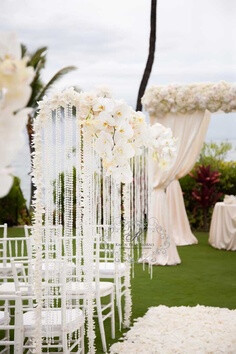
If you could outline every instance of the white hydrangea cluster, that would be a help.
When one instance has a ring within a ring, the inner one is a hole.
[[[119,182],[128,183],[132,181],[133,175],[130,166],[130,159],[136,155],[141,154],[143,147],[149,147],[152,151],[153,156],[163,167],[167,167],[174,155],[175,147],[175,140],[173,139],[171,130],[159,124],[152,126],[148,125],[142,112],[136,112],[122,100],[118,100],[111,98],[107,90],[100,90],[99,92],[83,93],[78,93],[71,88],[56,94],[51,99],[45,97],[43,101],[39,103],[40,113],[41,116],[48,116],[50,111],[55,109],[59,106],[64,106],[68,104],[75,106],[79,116],[80,122],[84,129],[84,135],[87,140],[94,138],[96,151],[102,159],[104,168],[106,169],[107,175],[111,175]]]
[[[31,109],[25,107],[31,95],[31,90],[30,83],[32,82],[34,75],[34,71],[32,67],[27,66],[27,58],[21,58],[21,46],[15,35],[10,33],[0,33],[0,138],[0,152],[1,156],[0,171],[0,182],[1,186],[0,191],[0,198],[7,194],[12,184],[13,179],[11,175],[11,171],[7,168],[15,157],[17,152],[22,146],[24,142],[24,137],[23,130],[25,127]]]
[[[236,84],[228,83],[224,81],[221,81],[217,83],[200,83],[184,85],[177,84],[173,84],[166,86],[153,86],[148,89],[142,99],[142,102],[145,108],[151,115],[162,116],[170,112],[173,113],[183,113],[208,110],[213,113],[218,111],[229,112],[236,110]]]

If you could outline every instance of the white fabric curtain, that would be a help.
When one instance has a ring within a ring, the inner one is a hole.
[[[198,241],[192,233],[190,227],[185,208],[182,190],[180,184],[178,180],[183,177],[191,171],[198,157],[204,142],[208,127],[210,119],[210,112],[206,111],[204,115],[201,111],[194,116],[199,115],[194,125],[189,127],[192,130],[196,132],[196,136],[192,141],[190,151],[186,154],[186,158],[179,167],[179,169],[175,176],[175,180],[172,181],[167,188],[167,197],[168,203],[169,213],[172,223],[173,233],[173,237],[175,242],[177,246],[184,245],[196,244]],[[186,119],[189,119],[189,115],[182,115],[182,117],[178,117],[180,123],[183,127],[183,130],[186,130],[186,126],[184,129]],[[186,144],[186,137],[188,140],[188,134],[184,134],[178,138],[181,138],[182,144]],[[175,127],[170,126],[173,130],[175,137]]]
[[[168,113],[164,118],[151,117],[151,123],[158,122],[172,129],[174,136],[178,139],[177,148],[177,157],[169,170],[161,170],[156,163],[152,163],[152,178],[153,176],[151,203],[149,218],[158,222],[159,228],[155,227],[149,228],[146,243],[153,245],[152,251],[146,249],[143,260],[149,263],[164,265],[175,265],[181,263],[178,253],[173,235],[175,234],[174,229],[183,220],[187,233],[192,235],[186,214],[183,199],[180,198],[181,191],[178,182],[174,183],[172,189],[177,190],[177,198],[171,201],[171,189],[169,198],[167,199],[166,190],[170,183],[183,176],[192,168],[196,160],[205,137],[210,118],[210,112],[197,112],[190,114],[178,114]],[[176,216],[174,207],[171,206],[171,216],[169,210],[169,204],[171,205],[176,203],[176,208],[179,208],[180,213]],[[162,230],[166,231],[165,238],[162,233]],[[202,144],[196,144],[200,138]],[[184,214],[186,219],[182,219]],[[177,218],[178,222],[175,221]]]

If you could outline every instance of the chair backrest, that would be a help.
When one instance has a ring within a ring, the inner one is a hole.
[[[26,237],[8,237],[6,242],[7,246],[7,257],[21,260],[26,259],[28,259],[29,254],[28,249],[29,249],[28,240]]]
[[[28,299],[31,299],[33,295],[33,266],[31,260],[24,260],[20,261],[12,259],[11,260],[11,267],[14,280],[15,287],[16,293],[20,293],[23,296]]]
[[[62,255],[63,250],[62,245],[62,225],[57,225],[59,226],[49,226],[51,227],[42,226],[43,235],[42,244],[42,258],[45,258],[50,259],[56,258],[57,255]],[[31,250],[30,249],[31,258],[35,258],[36,251],[34,243],[33,227],[31,226],[26,225],[24,226],[25,236],[28,241],[28,246]],[[59,243],[58,241],[59,238]]]
[[[11,352],[7,350],[12,346],[15,354],[23,354],[23,333],[22,329],[23,325],[23,315],[22,300],[20,294],[16,293],[15,295],[0,295],[0,302],[1,304],[0,309],[4,314],[4,321],[1,321],[0,326],[0,331],[4,338],[1,337],[0,342],[0,346],[4,346],[5,353]],[[15,316],[14,317],[14,324],[10,324],[9,302],[11,302],[11,308],[14,301]],[[14,331],[14,337],[9,337],[9,333],[10,329]]]
[[[0,225],[0,230],[3,229],[2,236],[0,236],[0,262],[4,264],[4,266],[7,262],[7,246],[6,242],[7,236],[7,225],[6,223],[2,225]]]

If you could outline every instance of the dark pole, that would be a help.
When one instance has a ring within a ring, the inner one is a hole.
[[[149,52],[148,57],[146,64],[146,65],[140,85],[138,93],[136,108],[137,111],[142,111],[142,106],[141,99],[144,94],[147,85],[151,72],[154,60],[155,54],[156,34],[156,16],[157,4],[157,0],[151,0],[151,7],[150,28],[149,48]]]

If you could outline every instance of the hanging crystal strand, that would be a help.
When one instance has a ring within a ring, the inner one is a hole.
[[[131,267],[132,273],[132,277],[134,277],[134,251],[137,243],[136,238],[138,226],[137,211],[136,199],[137,197],[136,192],[137,194],[136,187],[136,182],[137,184],[136,177],[136,157],[133,157],[130,162],[132,171],[133,173],[133,178],[131,183],[130,184],[130,220],[131,228],[130,233],[131,233],[130,237],[131,241],[130,246],[131,247],[130,254]]]
[[[148,221],[149,223],[151,208],[151,202],[152,184],[152,177],[151,179],[152,173],[151,153],[150,149],[147,149],[147,192],[148,190],[147,197],[147,213]],[[148,265],[149,272],[152,279],[153,272],[153,269],[152,262],[149,262]],[[151,254],[153,255],[155,251],[154,246],[154,242],[152,242],[152,246]]]
[[[142,188],[141,194],[142,202],[142,207],[141,211],[142,219],[142,232],[140,240],[140,255],[141,257],[142,246],[145,242],[146,221],[146,214],[145,205],[146,201],[145,190],[145,175],[146,177],[145,168],[145,148],[142,148],[142,152],[141,156],[142,164],[141,176],[142,184],[141,182]]]
[[[65,249],[65,262],[64,264],[66,277],[68,281],[68,293],[71,293],[72,267],[71,268],[73,253],[72,249],[73,229],[73,124],[72,109],[71,104],[67,104],[64,109],[65,118],[64,120],[65,124],[64,131],[65,136],[64,161],[64,227]],[[69,310],[72,309],[72,300],[69,298],[66,299]],[[72,316],[72,311],[69,311],[70,316]],[[72,318],[68,319],[71,320]]]
[[[35,188],[34,196],[33,201],[33,207],[34,211],[33,218],[32,235],[34,239],[35,251],[35,265],[33,269],[34,274],[33,278],[34,282],[34,289],[36,301],[35,311],[35,318],[37,318],[35,325],[34,338],[35,354],[42,354],[42,325],[41,327],[42,319],[42,236],[42,220],[44,212],[43,193],[43,177],[42,173],[43,167],[42,136],[42,119],[39,113],[34,121],[34,125],[33,144],[34,149],[32,167],[32,180],[34,184]]]
[[[76,277],[78,281],[82,281],[82,267],[81,269],[82,261],[82,235],[81,231],[82,223],[83,212],[82,201],[82,175],[81,177],[82,171],[82,155],[81,132],[81,128],[79,112],[79,108],[77,105],[76,110]]]
[[[87,333],[89,352],[91,354],[95,353],[94,340],[95,340],[94,321],[93,316],[94,308],[93,293],[92,289],[93,273],[93,261],[94,247],[95,225],[96,221],[93,210],[94,206],[94,202],[93,181],[94,168],[93,153],[93,142],[84,140],[83,141],[84,165],[84,173],[82,174],[83,180],[84,213],[83,220],[83,244],[84,264],[85,280],[86,294],[85,305],[87,321]]]
[[[62,126],[61,107],[57,107],[55,111],[55,122],[54,126],[55,132],[55,147],[54,151],[55,159],[55,178],[54,176],[55,183],[55,187],[54,185],[55,191],[55,241],[57,242],[56,251],[56,263],[58,263],[62,256],[63,238],[62,231],[63,233],[62,226],[62,221],[61,217],[62,211],[62,202],[61,198],[62,188],[61,182],[62,164]],[[55,280],[56,283],[59,283],[59,272],[54,272],[57,277]],[[56,305],[59,306],[59,300],[56,300]],[[57,289],[54,290],[57,291],[56,295],[59,295]]]
[[[103,207],[103,235],[105,242],[107,239],[107,230],[106,228],[108,216],[108,211],[107,194],[107,178],[105,168],[103,168],[102,180],[103,184],[103,188],[102,195],[103,199],[102,203]]]
[[[113,235],[113,241],[115,245],[115,250],[114,248],[115,256],[114,254],[115,261],[115,265],[119,265],[117,264],[121,262],[121,185],[119,184],[112,177],[112,188],[113,194],[112,198],[113,202],[113,208],[114,214],[113,212],[112,228],[113,232],[112,237]]]
[[[102,239],[102,227],[101,229],[102,221],[102,166],[100,157],[98,155],[96,156],[97,162],[98,173],[97,184],[97,220],[96,224],[98,227],[96,231],[98,234],[100,239]]]
[[[131,286],[130,279],[131,245],[130,238],[131,240],[130,214],[131,216],[130,203],[131,205],[130,194],[130,184],[124,184],[123,187],[122,201],[123,207],[124,232],[124,246],[125,262],[126,266],[124,283],[126,288],[125,297],[124,323],[124,327],[129,327],[130,325],[130,321],[132,309]]]

